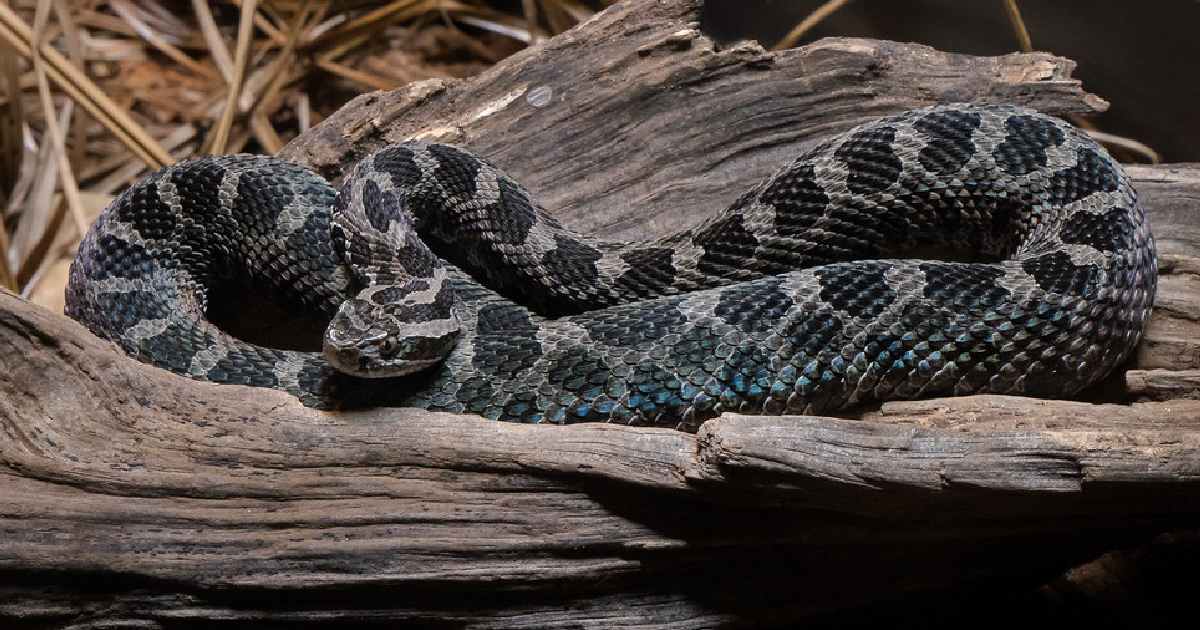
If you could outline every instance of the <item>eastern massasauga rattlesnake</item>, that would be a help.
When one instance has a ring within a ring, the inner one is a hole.
[[[766,414],[831,412],[866,401],[985,392],[1067,397],[1106,375],[1135,349],[1154,299],[1157,273],[1153,239],[1128,177],[1104,150],[1070,125],[1047,116],[1012,106],[950,105],[916,110],[865,124],[816,146],[699,226],[653,241],[617,244],[575,234],[541,209],[523,188],[484,160],[451,146],[414,142],[386,147],[360,163],[337,192],[317,174],[277,159],[244,155],[200,158],[164,169],[127,190],[103,213],[80,246],[67,289],[67,313],[139,359],[196,379],[284,389],[311,406],[336,406],[354,391],[367,403],[383,402],[528,422],[604,421],[693,425],[724,410]],[[225,333],[206,319],[209,293],[230,279],[244,280],[286,306],[329,319],[322,352],[285,351],[253,345]],[[930,247],[954,253],[953,262],[902,259]]]

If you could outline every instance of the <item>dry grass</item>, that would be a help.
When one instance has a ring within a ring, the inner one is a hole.
[[[0,286],[60,310],[66,271],[81,234],[120,189],[153,169],[193,155],[245,151],[271,153],[362,91],[393,88],[424,78],[470,76],[523,47],[568,28],[595,13],[581,0],[526,0],[510,13],[495,9],[487,0],[175,0],[6,0],[0,4]]]

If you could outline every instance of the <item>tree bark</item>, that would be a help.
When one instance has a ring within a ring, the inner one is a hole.
[[[215,621],[337,625],[347,621],[500,628],[774,625],[905,595],[998,584],[1035,586],[1104,551],[1145,541],[1163,530],[1194,527],[1200,514],[1200,303],[1199,166],[1131,168],[1159,238],[1163,278],[1150,329],[1131,368],[1075,402],[988,396],[892,403],[847,418],[722,416],[694,433],[604,425],[528,426],[402,408],[333,413],[308,410],[284,393],[190,381],[129,359],[73,322],[0,292],[0,587],[0,618],[8,624],[170,628]],[[387,142],[416,137],[453,141],[484,155],[530,186],[567,224],[617,238],[642,238],[675,229],[716,211],[808,144],[870,118],[939,101],[1011,101],[1054,113],[1096,111],[1105,105],[1070,78],[1073,62],[1041,53],[975,58],[890,42],[834,38],[775,54],[749,43],[719,49],[697,30],[698,1],[626,2],[469,80],[424,82],[392,92],[363,95],[283,151],[335,179],[353,162]]]

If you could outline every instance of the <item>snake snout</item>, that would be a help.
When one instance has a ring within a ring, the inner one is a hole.
[[[422,371],[441,362],[452,349],[459,335],[457,328],[431,331],[417,325],[414,330],[390,330],[374,325],[365,328],[349,317],[335,317],[324,335],[323,354],[327,361],[339,371],[355,376],[373,378],[401,376]]]

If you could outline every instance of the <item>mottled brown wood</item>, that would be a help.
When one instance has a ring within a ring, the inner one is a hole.
[[[1188,399],[1200,399],[1200,370],[1130,370],[1125,374],[1127,392],[1140,399],[1164,401]]]
[[[1140,197],[1151,210],[1152,223],[1160,256],[1170,256],[1174,255],[1195,257],[1200,250],[1200,224],[1194,216],[1200,204],[1200,164],[1168,164],[1153,166],[1128,166],[1127,170],[1133,179]],[[1189,272],[1193,274],[1200,273],[1196,265],[1190,265]]]
[[[1151,369],[1199,369],[1196,215],[1200,168],[1176,165],[1133,169],[1162,245],[1162,283],[1150,331],[1132,372],[1092,394],[1124,405],[986,396],[886,404],[851,418],[724,416],[695,433],[601,425],[550,427],[491,423],[480,418],[394,409],[329,414],[304,408],[283,393],[193,382],[135,362],[70,321],[0,292],[0,596],[0,619],[9,624],[166,628],[195,627],[216,620],[335,626],[368,620],[493,628],[787,625],[812,615],[904,596],[991,584],[1036,585],[1107,549],[1137,543],[1164,529],[1195,526],[1200,503],[1200,402],[1185,399],[1195,375]],[[698,1],[627,2],[470,80],[424,82],[394,92],[365,95],[288,147],[284,154],[333,175],[383,143],[417,136],[466,144],[526,182],[569,224],[614,238],[638,238],[663,233],[712,213],[805,145],[871,117],[943,100],[1013,101],[1051,112],[1086,112],[1104,107],[1070,78],[1073,62],[1045,54],[974,58],[898,43],[835,39],[776,54],[749,43],[719,49],[696,30]],[[552,89],[548,106],[531,105],[527,95],[540,86]]]
[[[1175,254],[1161,254],[1160,259],[1160,273],[1155,305],[1143,339],[1131,366],[1140,369],[1192,370],[1200,368],[1200,258]],[[1161,231],[1154,219],[1157,213],[1155,206],[1149,206],[1156,236],[1161,232],[1169,239],[1173,229],[1183,232],[1187,228],[1178,224],[1167,224]],[[1193,221],[1199,221],[1196,213],[1192,213]]]

